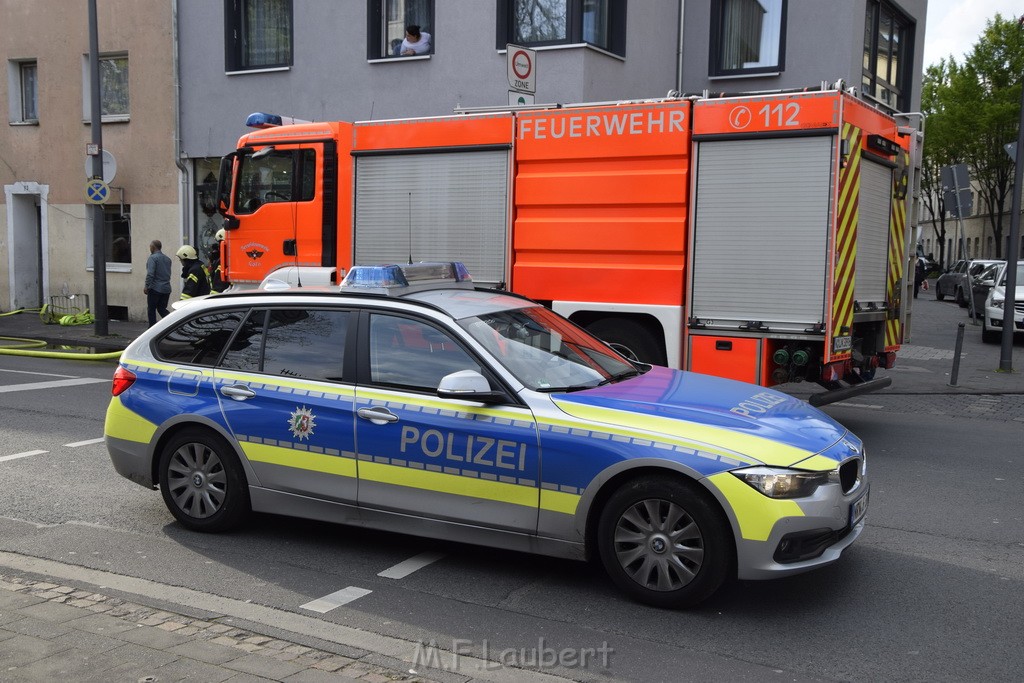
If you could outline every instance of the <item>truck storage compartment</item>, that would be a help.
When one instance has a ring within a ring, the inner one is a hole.
[[[758,384],[761,373],[761,348],[762,340],[757,338],[716,336],[691,334],[689,338],[689,346],[687,356],[688,370]]]

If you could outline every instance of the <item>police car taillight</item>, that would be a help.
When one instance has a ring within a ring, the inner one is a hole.
[[[472,287],[472,278],[466,266],[460,262],[420,262],[411,264],[401,265],[395,264],[371,266],[355,266],[351,268],[341,284],[341,288],[397,295],[418,289],[445,287]]]
[[[137,378],[135,374],[122,366],[118,366],[114,374],[112,386],[112,395],[117,396],[127,390],[134,382]]]

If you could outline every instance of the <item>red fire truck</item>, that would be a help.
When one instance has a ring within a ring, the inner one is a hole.
[[[877,367],[892,367],[904,331],[910,234],[906,222],[920,138],[918,131],[838,88],[810,92],[679,98],[456,114],[452,116],[378,121],[281,124],[275,117],[255,113],[236,150],[222,161],[219,196],[227,230],[223,257],[231,283],[254,287],[270,275],[298,274],[303,283],[338,282],[351,264],[439,260],[463,260],[478,283],[502,287],[543,302],[635,359],[766,385],[809,379],[829,389],[812,397],[819,405],[889,385],[889,377],[874,378]]]

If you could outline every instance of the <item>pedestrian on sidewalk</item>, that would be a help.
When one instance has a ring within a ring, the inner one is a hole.
[[[914,289],[913,298],[918,298],[919,291],[922,287],[926,292],[929,288],[927,278],[928,269],[924,258],[918,257],[915,270]]]
[[[171,274],[171,259],[161,252],[162,244],[160,240],[153,240],[150,244],[150,255],[147,260],[144,292],[147,296],[148,323],[151,327],[157,322],[157,313],[162,317],[167,316],[169,312],[167,307],[171,290],[170,278]]]

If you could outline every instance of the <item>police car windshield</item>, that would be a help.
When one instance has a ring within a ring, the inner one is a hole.
[[[581,390],[638,375],[636,368],[601,342],[545,308],[537,306],[500,311],[462,319],[458,322],[508,370],[530,389],[547,392]]]

